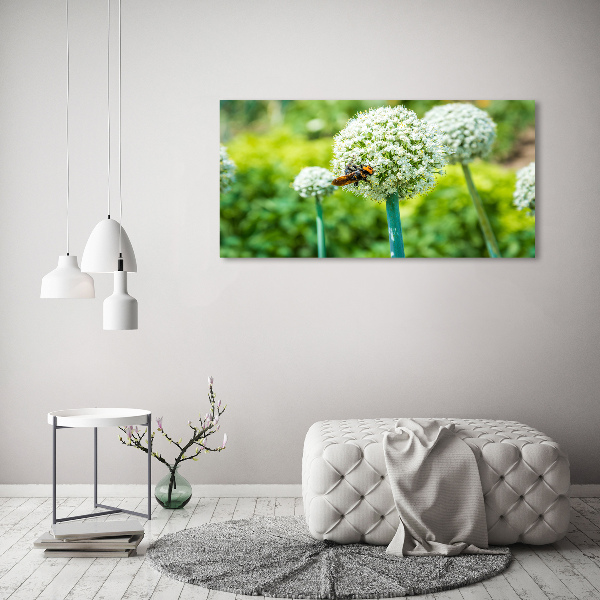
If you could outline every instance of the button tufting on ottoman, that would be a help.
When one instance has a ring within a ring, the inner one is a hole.
[[[456,433],[472,448],[478,464],[484,497],[490,545],[499,545],[515,543],[546,544],[559,540],[567,533],[570,517],[570,505],[568,497],[570,474],[568,458],[555,442],[541,432],[517,422],[477,419],[440,419],[445,423],[454,423]],[[392,539],[399,524],[391,489],[388,482],[382,443],[384,432],[393,430],[397,419],[320,421],[311,426],[305,438],[302,471],[302,484],[305,515],[310,532],[315,538],[344,543],[363,542],[386,546]]]

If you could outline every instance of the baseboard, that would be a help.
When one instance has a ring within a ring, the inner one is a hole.
[[[300,484],[201,484],[192,486],[194,497],[285,497],[300,497],[302,493]],[[0,484],[0,497],[49,497],[53,494],[51,484]],[[143,497],[147,494],[147,487],[142,484],[99,484],[98,489],[99,496],[112,498]],[[89,484],[58,484],[57,489],[57,497],[91,497],[93,493],[93,486]],[[571,486],[570,493],[571,497],[600,497],[600,484],[576,484]]]
[[[588,497],[600,497],[600,484],[572,484],[570,490],[570,496],[573,497],[583,498]]]
[[[253,498],[262,497],[301,497],[301,484],[201,484],[192,486],[194,497],[249,497]],[[0,497],[52,497],[52,486],[48,484],[0,484]],[[147,493],[147,486],[143,484],[98,484],[98,497],[122,498],[133,497],[145,497]],[[93,497],[93,484],[58,484],[57,489],[57,497]]]

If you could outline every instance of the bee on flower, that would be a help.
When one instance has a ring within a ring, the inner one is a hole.
[[[397,193],[401,200],[426,192],[435,185],[435,175],[442,172],[445,161],[446,150],[437,130],[418,118],[414,112],[402,106],[384,106],[359,113],[348,122],[343,130],[335,136],[333,149],[332,170],[337,177],[343,176],[348,164],[369,165],[374,171],[373,176],[364,179],[355,186],[351,186],[350,191],[378,202],[386,201],[390,195]]]
[[[344,178],[349,165],[358,165],[363,177],[357,177],[347,189],[357,195],[379,202],[386,202],[391,257],[404,257],[404,250],[399,209],[399,201],[424,193],[434,187],[437,174],[443,174],[443,168],[446,162],[446,148],[437,129],[417,117],[414,112],[402,106],[385,106],[358,113],[345,126],[334,138],[332,169],[337,178]]]

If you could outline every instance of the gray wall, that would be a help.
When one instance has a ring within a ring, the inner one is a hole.
[[[299,483],[303,437],[311,422],[328,418],[431,415],[486,417],[524,421],[554,436],[570,454],[574,483],[600,483],[598,311],[600,117],[599,2],[491,1],[201,1],[123,0],[123,169],[124,221],[138,257],[139,273],[130,277],[130,290],[140,301],[140,329],[136,332],[103,332],[102,301],[112,290],[111,276],[97,276],[95,301],[40,301],[39,282],[64,251],[65,147],[64,140],[65,77],[64,1],[0,0],[0,132],[1,354],[0,483],[50,482],[48,410],[81,406],[137,406],[151,409],[177,437],[186,433],[186,421],[205,411],[206,375],[214,374],[216,391],[229,407],[221,423],[231,439],[227,451],[190,464],[183,473],[194,483]],[[217,154],[220,98],[398,98],[534,98],[537,102],[538,258],[534,260],[219,260]],[[103,1],[71,0],[71,93],[72,253],[81,255],[87,236],[106,211],[106,5]],[[105,483],[144,482],[143,455],[118,444],[114,430],[102,430],[102,478]],[[91,432],[60,431],[61,482],[83,482],[91,480]]]

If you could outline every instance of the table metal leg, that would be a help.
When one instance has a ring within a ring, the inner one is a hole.
[[[98,502],[98,440],[97,427],[94,428],[94,508],[103,508],[108,510],[102,512],[98,512],[81,515],[62,518],[57,518],[56,494],[57,490],[57,465],[56,430],[69,427],[57,426],[57,417],[53,416],[53,458],[52,481],[53,503],[53,524],[60,522],[100,516],[117,513],[124,513],[144,518],[151,519],[151,467],[152,449],[151,426],[151,416],[149,413],[146,425],[148,437],[148,463],[147,467],[148,483],[148,510],[147,514],[102,504]]]
[[[148,481],[147,483],[148,487],[147,491],[148,497],[148,520],[152,519],[151,518],[151,469],[152,447],[152,428],[151,413],[148,416],[147,428],[148,444],[148,466],[147,464],[148,472]]]
[[[53,524],[56,524],[57,520],[56,513],[56,440],[57,422],[57,418],[55,415],[53,418],[53,481],[52,485],[53,499]]]
[[[98,504],[97,489],[97,444],[98,430],[96,426],[94,429],[94,508],[97,508]]]

